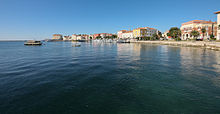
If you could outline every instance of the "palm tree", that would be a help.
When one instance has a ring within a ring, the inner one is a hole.
[[[203,41],[204,39],[205,34],[204,36],[205,32],[206,34],[206,29],[204,28],[201,29],[201,30],[203,34]]]
[[[191,32],[191,34],[194,38],[195,41],[200,34],[198,31],[194,30]]]

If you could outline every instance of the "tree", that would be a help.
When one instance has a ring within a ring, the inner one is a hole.
[[[204,28],[201,29],[201,30],[203,34],[203,40],[206,32],[206,29]]]
[[[158,34],[159,38],[162,38],[162,34],[159,30]]]
[[[114,35],[113,33],[112,38],[117,38],[117,35]]]
[[[153,40],[155,40],[159,39],[158,35],[156,33],[152,35]]]
[[[197,38],[200,34],[198,31],[194,30],[191,32],[191,35],[195,38],[193,39],[197,39]]]
[[[212,35],[214,34],[210,35],[210,37],[212,40],[216,40],[214,35]]]
[[[96,39],[101,39],[102,37],[101,36],[97,36]]]
[[[181,30],[177,27],[172,27],[169,31],[168,37],[169,36],[170,36],[175,39],[178,38],[182,37],[181,36]]]

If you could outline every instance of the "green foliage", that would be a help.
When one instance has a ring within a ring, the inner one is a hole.
[[[101,36],[97,36],[96,39],[101,39],[102,37]]]
[[[205,35],[204,34],[206,33],[206,29],[204,28],[201,29],[201,30],[203,34],[203,39]]]
[[[181,37],[181,30],[177,27],[172,27],[169,31],[169,35],[167,36],[170,36],[175,39],[179,37]]]
[[[156,33],[152,35],[153,40],[158,40],[159,38],[157,34]]]
[[[215,36],[213,34],[211,35],[210,36],[211,40],[216,40]]]
[[[117,35],[112,35],[112,38],[117,38]]]
[[[158,32],[159,39],[160,38],[162,37],[162,33],[160,32]]]
[[[177,37],[179,38],[175,38],[175,41],[181,41],[181,38]]]
[[[197,38],[200,34],[198,31],[194,30],[191,32],[191,35],[195,38],[193,39],[197,39]]]
[[[206,29],[204,28],[201,29],[201,30],[203,34],[206,33]]]
[[[142,40],[151,40],[151,38],[149,37],[143,37]]]

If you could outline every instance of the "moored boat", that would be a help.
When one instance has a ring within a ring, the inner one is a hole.
[[[42,42],[40,41],[30,40],[26,42],[25,41],[24,45],[42,45]]]
[[[82,45],[78,44],[74,44],[74,45],[71,46],[73,47],[80,47]]]

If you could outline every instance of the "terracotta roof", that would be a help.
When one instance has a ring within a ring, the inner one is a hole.
[[[124,33],[132,33],[134,31],[127,31]]]
[[[142,29],[146,29],[146,27],[140,27],[142,28],[133,29],[135,30]]]
[[[148,29],[157,30],[154,28],[150,28]]]
[[[128,31],[126,30],[119,30],[122,31]]]
[[[184,25],[196,23],[199,24],[213,24],[217,22],[208,21],[202,20],[194,20],[181,24]]]
[[[215,13],[215,14],[219,14],[220,12],[220,11],[216,12]]]
[[[60,34],[55,34],[52,36],[63,36]]]

